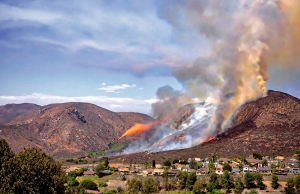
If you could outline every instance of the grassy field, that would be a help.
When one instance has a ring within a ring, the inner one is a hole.
[[[108,186],[104,188],[102,188],[102,190],[107,189],[111,190],[112,189],[117,189],[118,186],[121,186],[122,188],[126,188],[126,186],[125,182],[120,180],[120,177],[116,174],[112,174],[100,178],[97,176],[90,176],[86,177],[82,176],[76,178],[80,183],[84,180],[90,180],[94,182],[95,182],[98,186],[100,182],[105,183],[103,182],[107,183]]]
[[[124,149],[128,144],[129,143],[114,143],[116,144],[111,144],[108,149],[97,151],[88,152],[86,155],[95,156],[102,155],[115,152],[118,152]]]

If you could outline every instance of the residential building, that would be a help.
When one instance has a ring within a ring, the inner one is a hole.
[[[83,174],[83,176],[95,176],[96,174],[96,172],[94,171],[84,171]]]
[[[257,172],[263,173],[266,174],[272,173],[272,168],[269,166],[265,166],[267,167],[259,167],[257,168]]]
[[[300,172],[300,168],[290,168],[289,171],[289,173],[294,174],[299,174]]]
[[[146,169],[141,172],[145,175],[152,175],[153,169]]]
[[[209,169],[207,168],[198,168],[200,169],[196,170],[196,175],[209,174]]]
[[[176,176],[177,174],[180,170],[176,169],[169,169],[167,173],[168,173],[168,176]]]
[[[164,170],[165,169],[154,169],[152,173],[154,176],[161,176],[163,174]]]

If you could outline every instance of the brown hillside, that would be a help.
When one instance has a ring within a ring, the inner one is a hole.
[[[295,150],[300,147],[300,100],[294,97],[284,93],[273,91],[269,91],[267,96],[248,103],[242,106],[238,112],[229,128],[226,132],[219,135],[212,141],[187,149],[167,151],[156,153],[141,153],[125,155],[116,157],[112,157],[112,161],[149,161],[153,159],[160,161],[164,160],[170,157],[173,158],[183,159],[193,157],[205,157],[213,153],[223,157],[249,155],[255,152],[257,153],[289,155],[293,154]],[[184,122],[185,117],[183,115],[173,122],[178,123]],[[190,113],[191,108],[189,107],[185,109]]]
[[[24,103],[22,104],[9,104],[2,106],[0,106],[0,125],[3,124],[10,122],[17,118],[19,116],[28,114],[31,111],[39,109],[40,107],[39,105],[28,103]]]
[[[65,103],[63,104],[53,104],[41,107],[27,115],[20,116],[9,124],[0,126],[0,138],[5,138],[15,151],[19,151],[26,147],[32,146],[39,147],[47,152],[57,156],[81,154],[91,151],[106,149],[110,143],[125,142],[131,141],[139,137],[135,136],[119,140],[118,138],[129,128],[136,122],[146,122],[153,119],[147,115],[138,113],[115,113],[92,104],[84,103]]]

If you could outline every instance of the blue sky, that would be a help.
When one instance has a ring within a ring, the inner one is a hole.
[[[151,103],[155,102],[157,89],[162,86],[169,85],[179,91],[183,90],[182,85],[172,75],[172,69],[195,60],[200,56],[207,56],[209,43],[203,37],[198,35],[187,25],[179,31],[174,31],[174,24],[165,19],[163,12],[170,3],[175,4],[180,1],[124,1],[119,0],[107,1],[21,1],[0,1],[0,104],[29,102],[43,105],[47,104],[71,101],[90,102],[114,111],[136,111],[146,113],[151,113]],[[274,75],[281,75],[277,78],[285,81],[272,81],[268,83],[271,89],[281,90],[300,97],[298,76],[298,68],[293,74],[272,69]]]

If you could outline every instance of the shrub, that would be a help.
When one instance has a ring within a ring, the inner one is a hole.
[[[87,179],[85,179],[81,182],[81,186],[86,189],[94,190],[98,190],[97,184],[91,180]]]
[[[103,182],[99,182],[99,187],[107,187],[108,186],[107,183]]]

